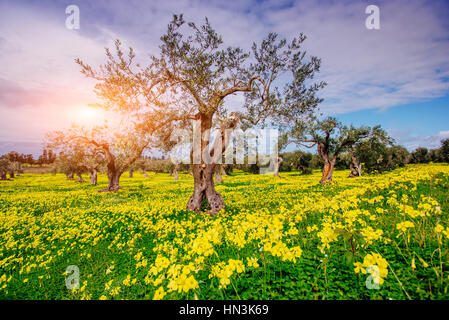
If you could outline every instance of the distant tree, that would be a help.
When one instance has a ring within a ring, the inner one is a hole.
[[[338,158],[340,154],[346,151],[363,139],[369,136],[370,131],[370,127],[364,127],[356,128],[351,125],[350,127],[345,126],[334,117],[328,117],[322,120],[316,119],[307,124],[301,123],[297,123],[289,133],[289,141],[302,146],[310,148],[317,145],[317,152],[324,163],[320,185],[328,181],[332,181],[333,172]]]
[[[52,173],[56,173],[60,172],[65,174],[68,180],[73,180],[75,173],[78,177],[78,182],[84,182],[84,179],[82,178],[82,174],[85,173],[85,168],[79,165],[79,159],[78,155],[74,155],[64,154],[62,151],[52,165]]]
[[[364,171],[371,172],[375,170],[381,171],[379,159],[386,156],[387,148],[394,143],[394,139],[388,135],[386,131],[382,129],[380,125],[371,128],[368,136],[357,143],[350,149],[351,162],[350,169],[351,170],[350,177],[362,176],[362,164],[364,164]]]
[[[393,146],[389,148],[388,147],[385,157],[380,161],[381,165],[381,170],[384,171],[388,170],[392,170],[399,167],[404,167],[410,160],[410,155],[408,151],[404,147],[400,146]]]
[[[50,164],[52,164],[55,160],[57,156],[56,155],[53,151],[54,150],[49,149],[47,155],[47,162],[45,163]]]
[[[105,158],[103,150],[91,144],[87,144],[83,140],[73,136],[71,131],[55,131],[53,132],[47,133],[46,138],[45,145],[59,151],[60,153],[59,159],[53,160],[54,167],[61,172],[65,172],[69,180],[72,178],[74,173],[79,177],[78,182],[85,182],[81,174],[85,172],[89,173],[91,184],[96,185],[98,172],[105,164]],[[51,160],[55,157],[53,151],[48,153]]]
[[[27,163],[31,165],[35,163],[35,161],[32,154],[27,154],[25,157],[25,163]]]
[[[0,160],[0,180],[8,180],[7,175],[7,174],[10,170],[11,162],[5,157],[1,157]]]
[[[280,156],[284,161],[281,163],[279,171],[282,172],[288,172],[294,170],[299,170],[303,174],[310,174],[312,171],[311,165],[312,155],[311,153],[304,152],[300,150],[296,150],[292,152],[283,152]]]
[[[314,153],[313,155],[312,153],[312,158],[310,164],[311,168],[314,169],[322,169],[324,167],[324,163],[322,159],[318,154]]]
[[[130,167],[136,160],[140,158],[144,149],[152,147],[154,142],[153,133],[174,121],[180,121],[190,117],[184,113],[168,108],[167,102],[158,99],[167,91],[166,76],[153,63],[146,67],[142,67],[134,61],[135,57],[134,50],[130,47],[127,55],[122,50],[120,41],[116,40],[115,45],[115,54],[110,49],[106,49],[106,63],[95,69],[78,59],[75,60],[81,66],[81,71],[85,76],[96,80],[95,91],[103,103],[96,105],[107,110],[114,111],[120,117],[122,128],[120,129],[104,126],[97,126],[94,130],[79,132],[71,132],[72,136],[96,147],[102,150],[105,156],[107,164],[108,188],[99,191],[116,191],[120,188],[119,181],[122,173]],[[146,176],[145,167],[143,170]]]
[[[107,169],[108,187],[98,191],[117,191],[120,187],[119,182],[120,178],[124,171],[138,159],[139,159],[144,149],[148,147],[151,141],[151,137],[149,137],[146,131],[140,132],[131,125],[115,129],[111,132],[109,126],[105,125],[96,127],[90,130],[80,127],[71,127],[65,134],[70,141],[75,141],[94,148],[96,154],[100,153],[103,157]]]
[[[299,170],[302,174],[311,174],[312,172],[312,160],[313,156],[311,153],[299,151],[295,151],[295,159],[293,163],[294,164],[294,168]]]
[[[52,150],[50,149],[44,148],[41,155],[39,156],[37,161],[36,162],[37,164],[41,166],[46,164],[50,164],[54,162],[56,158],[56,156]]]
[[[411,153],[410,163],[428,163],[430,160],[428,152],[428,149],[423,147],[419,147],[421,148],[417,148],[414,152]]]
[[[12,151],[2,157],[8,159],[10,163],[8,171],[9,174],[11,179],[15,178],[15,175],[19,176],[22,172],[22,168],[20,160],[21,160],[21,156],[18,152],[14,151]]]
[[[351,168],[351,170],[353,165],[352,154],[349,150],[345,152],[342,152],[338,157],[335,165],[335,169],[342,170],[348,169]]]
[[[440,156],[442,161],[447,162],[449,163],[449,139],[444,139],[446,140],[442,140],[441,143],[442,145],[440,149]]]
[[[443,162],[441,154],[441,151],[438,147],[437,149],[433,149],[429,150],[428,156],[430,161],[434,163],[441,162]]]

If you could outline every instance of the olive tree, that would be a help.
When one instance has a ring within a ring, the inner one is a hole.
[[[116,55],[106,50],[107,62],[97,70],[77,59],[84,74],[97,80],[96,92],[105,102],[103,107],[116,110],[123,114],[132,115],[142,127],[151,127],[151,134],[170,123],[177,122],[195,121],[194,127],[199,133],[199,143],[191,149],[192,171],[194,179],[194,191],[187,204],[187,210],[199,211],[205,200],[209,205],[211,214],[215,214],[225,207],[224,198],[215,190],[213,177],[217,163],[229,144],[230,137],[225,134],[229,129],[235,129],[240,122],[253,126],[263,127],[269,120],[286,123],[295,119],[307,112],[312,112],[321,100],[315,94],[325,85],[323,82],[313,83],[312,79],[320,67],[320,59],[308,56],[301,45],[307,38],[302,34],[288,42],[272,32],[258,44],[254,43],[249,53],[238,47],[225,47],[223,39],[213,28],[207,19],[200,27],[193,23],[186,23],[181,15],[175,15],[168,25],[167,32],[162,35],[159,54],[150,56],[150,60],[146,66],[134,62],[135,55],[131,47],[127,55],[122,51],[120,42],[116,41]],[[240,111],[231,113],[225,106],[226,99],[236,94],[244,94],[245,102]],[[211,132],[212,128],[218,128],[219,134],[211,144]]]
[[[60,152],[54,163],[54,167],[55,171],[62,172],[66,174],[68,180],[72,179],[75,173],[78,177],[78,182],[85,182],[81,174],[87,172],[90,177],[90,184],[97,185],[97,175],[100,170],[105,164],[105,157],[101,149],[93,145],[84,143],[81,139],[78,139],[73,136],[76,127],[72,127],[69,131],[55,131],[47,133],[45,140],[45,146]]]
[[[370,128],[364,126],[357,128],[352,125],[349,127],[343,124],[333,117],[327,117],[321,120],[315,118],[308,123],[297,123],[289,133],[289,141],[309,148],[316,146],[318,155],[322,160],[324,164],[320,181],[321,184],[332,180],[333,172],[338,158],[340,154],[346,151],[360,141],[369,136]]]
[[[257,126],[262,127],[270,120],[289,122],[307,112],[313,111],[321,100],[315,96],[317,91],[324,86],[324,82],[310,83],[320,66],[320,59],[307,56],[301,45],[307,38],[302,34],[290,41],[279,39],[277,34],[271,33],[258,44],[254,42],[249,53],[238,47],[224,47],[224,40],[213,28],[207,19],[200,27],[191,22],[186,24],[182,16],[175,15],[162,39],[160,57],[153,57],[153,61],[159,71],[167,80],[170,96],[175,98],[170,106],[197,121],[197,126],[200,136],[199,150],[193,150],[192,154],[200,155],[193,163],[194,191],[187,204],[187,210],[199,211],[204,201],[209,204],[211,215],[226,207],[222,196],[215,190],[213,176],[216,171],[216,166],[229,143],[229,137],[225,134],[227,130],[236,128],[240,121],[247,126]],[[239,93],[244,95],[245,103],[239,112],[229,113],[225,105],[227,98]],[[211,133],[215,123],[219,132],[212,145],[211,141]]]
[[[7,174],[10,170],[11,162],[5,157],[1,157],[0,160],[0,180],[10,180],[7,178]]]
[[[362,175],[362,164],[363,162],[368,169],[368,171],[376,164],[379,157],[376,153],[386,150],[386,148],[394,143],[394,139],[388,135],[386,131],[382,129],[380,125],[378,125],[371,128],[368,136],[358,142],[349,148],[350,157],[351,157],[350,169],[350,173],[349,177],[357,177]]]
[[[441,141],[442,146],[441,146],[440,150],[440,154],[441,158],[444,162],[449,162],[449,139],[445,139]]]

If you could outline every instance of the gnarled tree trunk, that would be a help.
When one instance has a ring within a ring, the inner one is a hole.
[[[216,184],[220,183],[224,183],[223,182],[222,176],[220,170],[220,165],[216,165],[214,170],[215,172],[215,182]]]
[[[336,160],[336,158],[333,158],[331,161],[327,155],[324,160],[324,165],[322,177],[320,181],[320,184],[324,184],[325,182],[332,181],[333,171],[335,166]]]
[[[333,171],[336,163],[337,157],[337,155],[330,156],[329,153],[328,147],[321,143],[317,143],[317,151],[324,163],[324,169],[323,167],[322,177],[319,184],[323,184],[327,182],[332,181]]]
[[[10,170],[10,177],[11,179],[15,178],[14,171],[15,170]]]
[[[283,160],[281,157],[278,157],[277,162],[275,165],[275,169],[274,176],[279,178],[283,178],[279,175],[279,169]]]
[[[78,177],[78,182],[80,183],[84,183],[85,181],[82,177],[82,175],[81,174],[77,172],[76,174]]]
[[[7,177],[7,173],[8,172],[5,171],[1,172],[0,176],[0,180],[9,180]]]
[[[187,204],[187,210],[199,212],[201,210],[201,206],[204,200],[207,200],[210,207],[209,213],[212,215],[216,214],[225,207],[224,201],[221,195],[215,191],[213,176],[215,172],[216,163],[205,163],[204,155],[209,153],[209,141],[210,137],[205,134],[209,134],[212,126],[212,114],[201,114],[200,117],[200,137],[201,164],[192,164],[192,172],[194,179],[194,191]],[[194,145],[194,149],[199,147]]]
[[[350,172],[349,177],[359,177],[362,175],[361,172],[361,166],[362,166],[358,159],[352,154],[351,153],[351,157]]]
[[[121,187],[119,186],[119,182],[122,172],[121,172],[117,170],[108,170],[107,174],[108,178],[108,187],[105,189],[99,190],[99,192],[113,192],[118,191]]]
[[[146,171],[146,169],[142,169],[142,172],[146,179],[147,178],[149,177],[149,176]]]
[[[129,170],[129,178],[133,178],[133,174],[134,170]]]
[[[216,165],[214,164],[193,164],[194,189],[194,193],[190,198],[187,204],[187,210],[199,212],[204,199],[209,203],[210,208],[209,213],[214,216],[218,212],[225,207],[224,201],[222,197],[219,193],[215,191],[214,185],[213,174],[214,174]]]
[[[74,174],[75,173],[71,172],[66,174],[67,178],[67,180],[73,180]]]
[[[194,192],[187,204],[187,210],[199,212],[203,201],[206,199],[210,207],[209,213],[213,215],[217,214],[220,210],[225,209],[225,204],[221,195],[216,191],[213,176],[216,171],[217,163],[226,147],[229,143],[229,137],[225,135],[225,129],[235,129],[239,119],[235,115],[227,121],[223,123],[220,129],[220,135],[215,138],[214,145],[211,152],[209,147],[210,141],[210,130],[212,126],[212,113],[206,114],[201,112],[200,116],[200,135],[199,139],[200,143],[201,159],[200,164],[193,164],[192,168],[194,180]]]
[[[227,176],[227,174],[224,168],[224,165],[223,164],[218,167],[220,167],[221,175],[223,176]]]
[[[178,171],[179,164],[175,164],[175,166],[173,170],[174,181],[175,180],[179,180],[179,176]]]
[[[89,171],[90,179],[90,184],[97,185],[97,171],[96,169],[92,169]]]
[[[108,162],[107,164],[107,168],[108,186],[106,189],[102,189],[97,192],[114,192],[120,189],[119,182],[121,176],[126,167],[117,167],[116,164],[114,154],[113,156],[110,152],[106,152]]]

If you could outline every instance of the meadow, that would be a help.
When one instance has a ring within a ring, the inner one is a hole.
[[[100,174],[98,186],[68,181],[63,174],[24,174],[12,181],[0,181],[0,299],[449,299],[449,166],[445,164],[407,165],[385,174],[348,178],[349,170],[335,171],[333,184],[319,185],[320,171],[306,176],[295,172],[281,173],[283,180],[267,175],[254,175],[236,171],[230,176],[223,176],[224,183],[216,186],[226,202],[226,211],[212,217],[205,213],[193,213],[185,210],[186,203],[193,190],[193,177],[182,173],[178,182],[168,175],[150,173],[149,179],[137,172],[132,179],[125,173],[121,180],[122,189],[115,193],[97,193],[108,184],[106,177]],[[80,288],[67,290],[66,279],[71,276],[65,270],[70,265],[78,266],[80,273]]]

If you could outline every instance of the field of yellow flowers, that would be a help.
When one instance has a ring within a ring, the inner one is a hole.
[[[347,179],[349,171],[337,171],[334,176],[335,183],[322,186],[318,184],[320,173],[301,175],[295,172],[281,174],[285,179],[239,172],[224,177],[224,183],[217,186],[227,205],[227,210],[214,217],[185,211],[186,202],[193,189],[192,176],[181,174],[178,182],[167,174],[150,175],[148,179],[137,173],[132,179],[123,174],[121,185],[123,189],[116,193],[97,193],[106,183],[106,177],[100,175],[98,187],[66,180],[62,174],[25,174],[11,181],[0,182],[0,299],[430,299],[449,299],[449,166],[442,164],[408,166],[388,173]],[[67,266],[78,266],[80,285],[78,289],[66,289]]]

